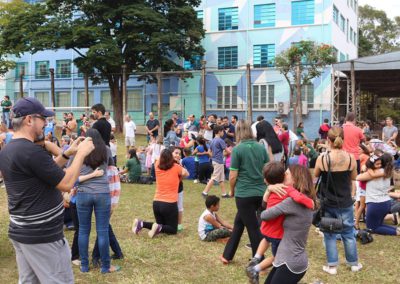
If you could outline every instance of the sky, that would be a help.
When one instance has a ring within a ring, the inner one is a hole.
[[[359,0],[359,5],[363,5],[367,4],[379,10],[384,10],[389,17],[393,19],[396,16],[400,16],[400,1],[398,0]]]

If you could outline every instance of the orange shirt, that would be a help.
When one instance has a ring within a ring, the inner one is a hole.
[[[344,137],[343,149],[350,154],[353,154],[356,160],[359,160],[359,146],[360,142],[364,139],[364,135],[361,129],[353,124],[351,123],[346,123],[343,125]]]
[[[174,203],[178,201],[178,191],[181,173],[182,173],[182,168],[179,164],[174,163],[173,167],[168,170],[160,170],[158,166],[159,162],[158,161],[155,163],[156,183],[156,190],[154,198],[155,201],[160,201],[170,203]]]

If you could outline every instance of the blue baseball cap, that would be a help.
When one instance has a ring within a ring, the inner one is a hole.
[[[14,105],[12,109],[12,110],[16,118],[25,116],[33,114],[38,114],[44,117],[50,117],[55,115],[56,114],[52,111],[45,109],[45,108],[40,101],[33,97],[26,97],[19,99]]]

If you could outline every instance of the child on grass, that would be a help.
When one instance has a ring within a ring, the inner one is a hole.
[[[293,180],[289,169],[285,172],[284,166],[281,162],[275,161],[267,164],[263,170],[264,176],[264,180],[268,187],[263,199],[267,204],[267,208],[270,208],[278,204],[288,197],[292,197],[294,201],[303,205],[308,208],[312,209],[314,206],[314,201],[293,188],[293,186],[303,186],[300,184]],[[283,215],[269,221],[262,221],[261,226],[261,232],[264,237],[260,243],[257,252],[246,268],[246,272],[251,281],[255,282],[258,278],[259,272],[271,266],[284,232],[283,229],[284,215]],[[286,187],[286,195],[282,196],[269,191],[272,187],[284,183]],[[266,258],[261,262],[263,255],[271,243],[271,247],[272,257]]]
[[[218,241],[219,239],[223,239],[227,238],[231,236],[233,227],[228,223],[225,222],[217,213],[220,207],[220,198],[214,195],[209,195],[211,196],[207,196],[205,203],[206,207],[205,211],[201,215],[199,219],[198,226],[198,232],[201,240],[208,242]]]
[[[182,166],[189,172],[189,176],[188,179],[192,180],[196,179],[196,166],[195,157],[191,155],[191,150],[185,148],[183,151],[185,157],[182,160]]]

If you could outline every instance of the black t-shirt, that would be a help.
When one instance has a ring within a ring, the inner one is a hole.
[[[111,146],[109,144],[112,128],[111,129],[111,124],[103,117],[99,119],[94,123],[92,128],[97,129],[102,137],[104,141],[107,146]]]
[[[157,126],[159,126],[159,121],[156,119],[152,119],[154,120],[148,120],[146,124],[147,127],[149,131],[156,127]],[[156,131],[153,131],[153,136],[158,136],[158,130],[154,130]]]
[[[33,143],[26,139],[21,138],[12,140],[0,151],[0,170],[3,175],[6,187],[8,198],[8,207],[10,216],[9,237],[18,242],[28,244],[48,243],[57,241],[63,238],[63,215],[64,209],[62,196],[60,191],[54,187],[61,182],[65,174],[63,170],[55,164],[52,158],[44,148]]]

